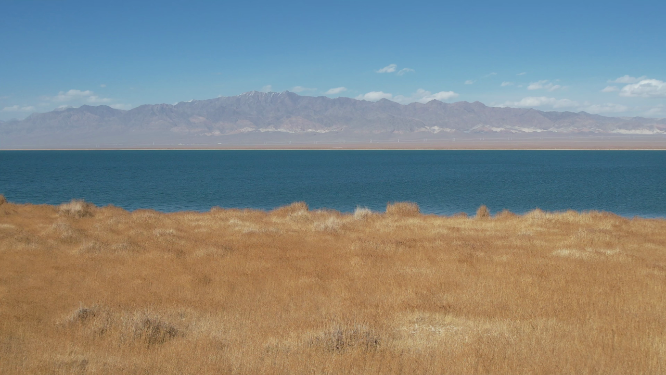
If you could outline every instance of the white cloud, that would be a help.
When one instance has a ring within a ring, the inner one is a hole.
[[[378,73],[392,73],[396,71],[397,67],[397,65],[395,64],[391,64],[387,66],[376,71]]]
[[[553,83],[548,80],[539,80],[541,81],[531,82],[530,85],[526,88],[529,90],[537,90],[544,89],[550,92],[563,88],[561,86]]]
[[[400,70],[397,73],[398,76],[401,76],[409,72],[415,72],[415,70],[410,68],[404,68]]]
[[[338,87],[336,88],[332,88],[325,92],[325,94],[329,95],[333,95],[343,93],[341,92],[347,91],[347,88],[343,87]]]
[[[610,92],[614,92],[619,91],[619,88],[616,86],[608,86],[603,89],[600,91],[606,93]]]
[[[522,73],[518,73],[517,76],[522,76],[528,74],[525,72],[520,72]]]
[[[466,80],[464,83],[464,84],[469,85],[471,85],[475,83],[477,81],[471,80]]]
[[[101,84],[100,86],[101,88],[105,88],[106,86],[106,84]]]
[[[309,88],[301,86],[296,86],[292,88],[292,91],[296,93],[304,92],[309,91],[316,91],[316,88]]]
[[[492,72],[484,76],[483,77],[483,78],[487,78],[497,75],[497,73],[496,72]]]
[[[82,91],[80,90],[73,89],[66,92],[65,91],[61,91],[55,96],[51,98],[52,101],[57,102],[65,102],[74,100],[83,99],[89,96],[93,95],[93,92],[89,90]]]
[[[512,86],[514,85],[514,82],[505,82],[507,81],[501,83],[501,87]]]
[[[666,97],[666,82],[654,79],[645,79],[636,83],[627,85],[622,88],[619,95],[625,97],[641,97],[645,98],[654,97]]]
[[[393,97],[393,95],[389,93],[385,93],[381,91],[373,91],[365,94],[360,95],[355,98],[358,100],[377,101],[383,99],[387,99],[391,100]]]
[[[417,102],[422,103],[426,103],[433,100],[445,101],[459,96],[460,95],[452,91],[442,91],[434,93],[423,89],[418,89],[416,92],[409,96],[398,95],[394,96],[392,94],[379,91],[370,92],[356,97],[357,100],[377,101],[383,99],[391,100],[401,104],[407,104]]]
[[[85,101],[91,103],[107,103],[112,101],[112,99],[99,97],[89,90],[84,91],[80,90],[73,89],[68,91],[61,91],[54,97],[46,98],[54,102]]]
[[[418,89],[415,93],[408,97],[400,95],[395,96],[393,99],[395,101],[402,104],[407,104],[415,102],[424,103],[434,100],[445,101],[459,96],[460,95],[452,91],[443,91],[435,93],[422,89]]]
[[[261,91],[264,92],[271,92],[272,90],[272,85],[266,85],[262,87]]]
[[[94,95],[87,97],[86,101],[90,103],[107,103],[112,101],[112,99],[108,98],[101,98],[95,95]]]
[[[132,108],[132,105],[130,104],[122,104],[118,103],[120,104],[113,104],[109,106],[112,108],[122,110],[128,110]]]
[[[617,83],[630,84],[638,82],[647,78],[646,76],[637,77],[633,77],[628,75],[626,75],[613,80],[608,81],[612,83]]]
[[[559,99],[544,97],[526,97],[521,100],[516,102],[506,102],[499,107],[539,107],[548,106],[554,108],[566,108],[577,107],[578,103],[574,101],[567,99]]]
[[[24,106],[14,105],[9,107],[5,107],[1,110],[4,112],[27,112],[34,111],[36,107],[32,106]]]
[[[606,113],[619,113],[628,111],[629,107],[623,105],[610,103],[605,103],[607,104],[592,105],[584,107],[578,109],[591,113],[595,114]]]

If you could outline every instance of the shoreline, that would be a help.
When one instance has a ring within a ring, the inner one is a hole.
[[[29,207],[33,206],[37,207],[42,206],[57,208],[62,205],[78,202],[93,209],[119,209],[131,214],[144,211],[154,212],[161,215],[177,215],[191,213],[204,215],[216,211],[245,211],[266,214],[285,209],[294,205],[305,204],[307,207],[307,202],[294,202],[270,208],[234,207],[228,207],[212,206],[205,210],[189,209],[167,211],[154,208],[144,207],[129,209],[111,203],[104,205],[99,205],[83,200],[73,199],[68,202],[56,203],[45,203],[19,202],[6,199],[4,195],[0,194],[0,202],[4,200],[4,204]],[[666,213],[662,216],[652,215],[647,216],[638,214],[628,215],[621,214],[611,211],[595,209],[578,210],[574,209],[546,210],[537,207],[524,211],[514,211],[504,208],[489,211],[489,218],[495,218],[505,214],[509,214],[521,217],[532,214],[536,212],[548,215],[557,215],[571,213],[582,215],[594,214],[611,215],[630,220],[635,218],[643,220],[666,220]],[[418,216],[440,218],[459,218],[463,217],[474,218],[473,214],[462,211],[441,214],[421,211],[418,203],[410,202],[399,202],[388,202],[388,205],[399,204],[409,204],[419,208]],[[325,207],[319,208],[309,208],[310,212],[332,213],[343,216],[354,215],[354,211],[346,211]],[[365,209],[376,215],[386,215],[388,211],[372,210],[362,205],[357,205],[356,211],[360,208]]]

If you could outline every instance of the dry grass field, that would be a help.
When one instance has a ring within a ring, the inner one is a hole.
[[[130,212],[114,207],[97,207],[78,201],[59,206],[14,204],[0,201],[0,373],[79,374],[184,374],[651,374],[666,374],[666,220],[626,219],[607,213],[547,213],[537,210],[521,216],[506,212],[491,217],[482,207],[476,217],[422,215],[412,203],[389,205],[385,214],[359,209],[353,214],[310,210],[301,202],[269,212],[236,209],[164,214],[149,210]]]

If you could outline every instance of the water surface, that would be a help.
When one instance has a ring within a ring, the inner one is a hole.
[[[111,204],[128,209],[149,208],[167,212],[185,210],[205,211],[214,206],[269,209],[304,200],[312,209],[329,208],[349,212],[359,205],[383,212],[388,201],[412,201],[418,203],[424,213],[449,214],[460,212],[473,213],[483,203],[495,212],[505,209],[521,213],[537,208],[552,211],[571,209],[609,211],[625,216],[666,217],[666,151],[348,151],[179,151],[0,151],[0,193],[15,203],[58,204],[78,197],[99,205]]]

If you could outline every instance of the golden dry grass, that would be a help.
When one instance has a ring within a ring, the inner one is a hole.
[[[149,210],[130,212],[114,207],[99,208],[86,204],[55,207],[0,202],[0,373],[97,374],[179,373],[328,374],[452,374],[483,373],[516,374],[666,374],[666,220],[626,219],[608,213],[548,213],[538,210],[519,216],[506,212],[479,220],[464,216],[442,217],[421,215],[414,204],[389,204],[386,215],[359,209],[354,215],[330,211],[311,211],[301,202],[271,212],[214,209],[206,213],[185,212],[164,214]]]

